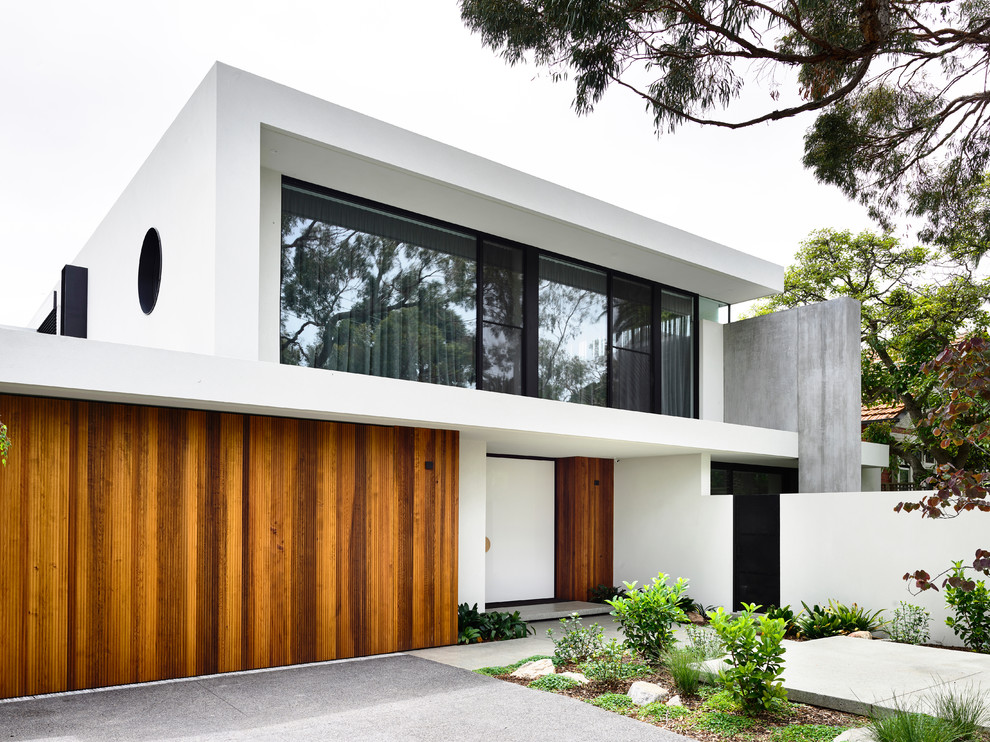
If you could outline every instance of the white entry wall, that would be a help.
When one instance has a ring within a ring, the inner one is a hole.
[[[490,457],[487,461],[486,535],[490,544],[486,558],[485,603],[554,598],[554,462]]]

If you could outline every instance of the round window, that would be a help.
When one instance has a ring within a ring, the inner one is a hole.
[[[138,291],[141,308],[145,314],[149,314],[154,310],[159,293],[161,278],[162,257],[160,236],[155,228],[151,228],[146,233],[141,250],[138,271]]]

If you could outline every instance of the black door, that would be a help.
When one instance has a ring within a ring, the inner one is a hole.
[[[780,497],[776,494],[760,494],[756,495],[733,495],[733,607],[738,610],[742,603],[754,603],[762,606],[779,605],[780,595]]]

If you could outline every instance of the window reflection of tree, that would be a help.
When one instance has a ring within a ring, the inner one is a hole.
[[[292,364],[462,386],[474,385],[474,362],[475,262],[407,243],[284,213],[282,223],[282,263],[281,362]]]
[[[540,397],[603,406],[606,402],[606,370],[605,337],[591,339],[584,357],[578,355],[576,346],[580,338],[604,320],[605,314],[604,296],[598,292],[581,289],[550,281],[541,280],[539,291],[539,319],[540,327],[538,351]]]

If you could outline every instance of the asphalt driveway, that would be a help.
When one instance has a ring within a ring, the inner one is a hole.
[[[564,697],[528,689],[410,655],[391,655],[360,660],[311,665],[0,702],[0,740],[112,741],[117,740],[280,740],[422,740],[432,742],[475,740],[542,740],[568,742],[611,740],[681,742],[686,738]]]

